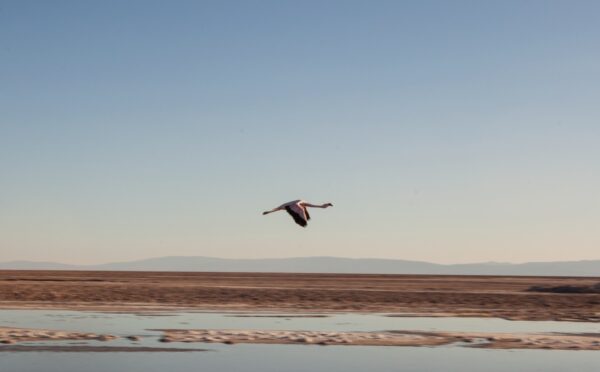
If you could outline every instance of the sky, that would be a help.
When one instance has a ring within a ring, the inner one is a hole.
[[[600,1],[27,1],[0,0],[0,261],[27,260],[88,264],[178,255],[241,258],[324,256],[391,258],[446,263],[491,261],[512,262],[600,259]],[[293,199],[334,203],[334,208],[313,211],[310,225],[304,230],[282,212],[262,217],[261,212]]]

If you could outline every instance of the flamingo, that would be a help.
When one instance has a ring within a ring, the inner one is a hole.
[[[326,208],[334,206],[332,203],[326,203],[321,205],[317,205],[311,204],[303,200],[295,200],[290,202],[285,203],[278,207],[268,211],[261,213],[264,215],[278,211],[282,210],[286,210],[298,225],[305,227],[307,226],[308,220],[310,220],[310,216],[307,210],[307,207],[322,208]]]

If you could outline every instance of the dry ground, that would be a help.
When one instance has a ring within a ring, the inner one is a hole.
[[[0,308],[40,308],[141,311],[175,309],[256,311],[337,312],[368,312],[403,313],[444,316],[471,316],[500,317],[510,319],[600,321],[600,294],[566,294],[527,292],[530,286],[591,285],[599,282],[600,278],[476,276],[389,275],[312,274],[236,273],[129,272],[49,271],[22,271],[2,270],[0,274]]]

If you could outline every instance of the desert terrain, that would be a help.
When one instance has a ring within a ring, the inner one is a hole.
[[[321,274],[136,272],[70,271],[22,271],[0,270],[0,309],[56,309],[112,311],[205,310],[259,312],[346,312],[385,313],[391,316],[404,316],[411,315],[496,317],[513,320],[600,321],[600,293],[560,293],[531,291],[531,287],[592,286],[600,282],[599,278],[480,276],[377,275]]]

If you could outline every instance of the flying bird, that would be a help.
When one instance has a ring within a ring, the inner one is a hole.
[[[307,227],[308,220],[310,220],[310,216],[306,207],[321,208],[333,207],[333,203],[327,203],[320,205],[314,205],[307,202],[303,200],[296,200],[286,203],[285,203],[278,207],[268,211],[261,213],[264,215],[282,210],[286,210],[290,216],[294,219],[295,223],[303,227]]]

